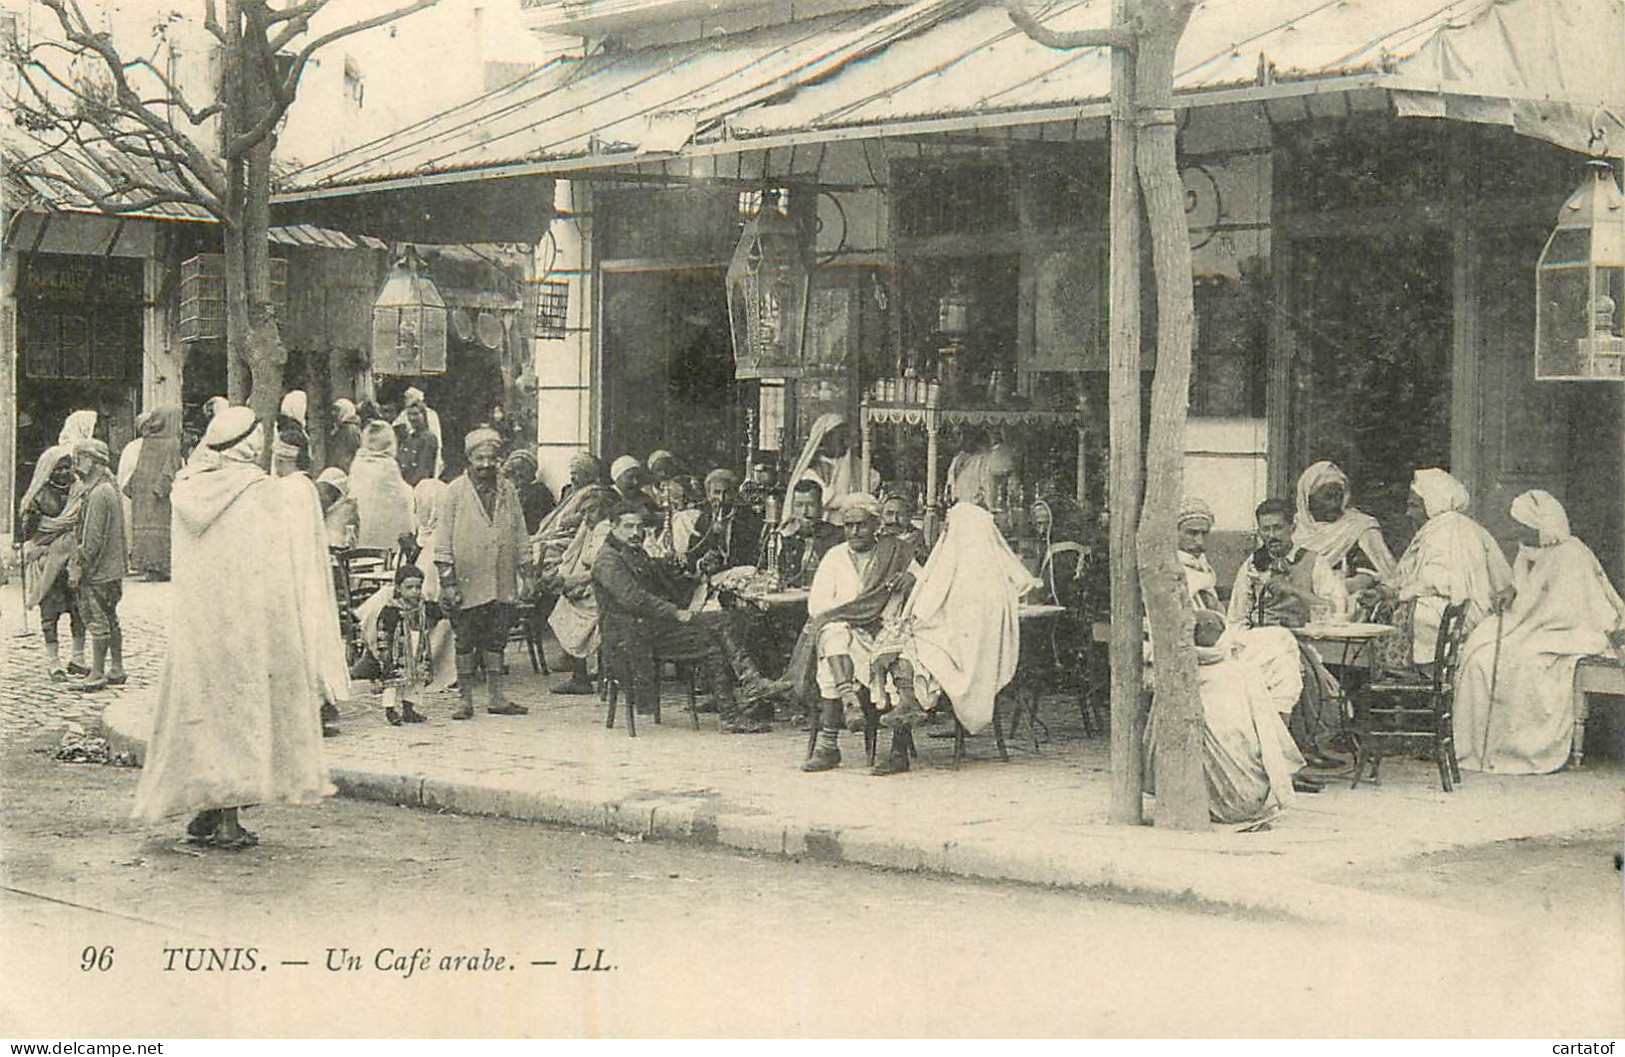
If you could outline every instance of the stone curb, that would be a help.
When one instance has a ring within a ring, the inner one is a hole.
[[[670,840],[778,857],[1079,890],[1114,898],[1179,906],[1194,910],[1339,925],[1358,922],[1381,931],[1449,928],[1474,930],[1494,927],[1488,918],[1343,886],[1289,878],[1256,869],[1222,869],[1198,852],[1137,848],[1129,844],[1061,846],[1038,853],[1000,847],[996,837],[973,842],[914,840],[877,832],[850,832],[770,815],[739,812],[718,815],[713,807],[685,799],[646,796],[618,801],[596,801],[512,786],[443,780],[420,773],[394,774],[334,765],[330,774],[340,796],[449,813],[551,824],[640,839]],[[115,751],[129,751],[138,762],[144,755],[144,735],[131,732],[133,702],[111,704],[102,715],[102,734]]]

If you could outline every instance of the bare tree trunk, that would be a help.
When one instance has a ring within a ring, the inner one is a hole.
[[[1138,533],[1138,566],[1157,664],[1157,706],[1156,811],[1159,824],[1180,829],[1206,829],[1209,824],[1208,798],[1203,770],[1204,723],[1192,639],[1193,617],[1183,572],[1177,560],[1177,515],[1183,499],[1185,430],[1188,406],[1193,332],[1192,268],[1183,189],[1178,171],[1173,103],[1173,65],[1177,47],[1193,9],[1195,0],[1143,0],[1136,71],[1141,123],[1136,160],[1151,239],[1158,298],[1157,358],[1152,397],[1152,417],[1146,463],[1147,490]]]
[[[224,352],[227,366],[227,397],[234,404],[247,404],[252,383],[246,351],[248,329],[247,292],[242,224],[246,194],[246,184],[243,159],[229,155],[229,146],[242,129],[243,71],[241,40],[241,22],[238,0],[226,0],[223,27],[227,37],[222,53],[223,58],[219,96],[224,105],[219,124],[221,156],[225,161],[227,182],[223,231],[226,278],[227,333]]]
[[[1141,443],[1140,199],[1135,175],[1134,56],[1129,48],[1112,49],[1110,196],[1110,344],[1109,413],[1110,477],[1108,488],[1110,518],[1111,631],[1110,654],[1111,692],[1111,792],[1108,818],[1114,824],[1140,825],[1143,820],[1142,698],[1143,694],[1142,613],[1136,561],[1136,530],[1142,486]],[[1112,25],[1126,25],[1129,0],[1113,0]]]
[[[242,348],[253,380],[248,402],[268,430],[264,461],[269,466],[274,437],[274,423],[281,404],[287,355],[273,311],[269,237],[272,158],[277,138],[273,132],[249,148],[241,159],[244,191],[241,231],[246,329]],[[251,126],[273,111],[277,101],[267,79],[275,70],[265,62],[254,61],[256,57],[269,56],[270,49],[261,26],[250,20],[243,41],[246,60],[238,68],[240,90],[238,120]]]

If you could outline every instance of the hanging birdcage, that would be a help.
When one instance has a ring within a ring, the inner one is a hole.
[[[381,375],[422,376],[445,373],[447,362],[447,308],[433,281],[420,272],[421,262],[410,246],[406,253],[397,261],[374,302],[372,336],[372,370]]]

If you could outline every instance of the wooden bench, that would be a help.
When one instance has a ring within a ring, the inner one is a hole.
[[[1590,708],[1589,695],[1599,693],[1625,695],[1625,668],[1616,657],[1609,656],[1591,656],[1580,659],[1575,673],[1574,690],[1575,717],[1569,765],[1577,770],[1582,764],[1585,728]]]

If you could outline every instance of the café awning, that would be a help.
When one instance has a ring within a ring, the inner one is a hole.
[[[1011,23],[1003,7],[960,0],[918,0],[903,7],[876,7],[693,41],[553,61],[501,89],[382,139],[286,174],[279,198],[295,200],[526,173],[567,173],[687,154],[727,153],[779,145],[1103,117],[1109,93],[1109,56],[1104,48],[1055,51],[1033,42]],[[1578,151],[1587,149],[1594,123],[1610,128],[1611,150],[1625,150],[1625,0],[1204,0],[1198,7],[1181,46],[1175,94],[1183,107],[1257,100],[1288,117],[1336,112],[1356,93],[1365,107],[1390,105],[1396,114],[1498,123]],[[1106,25],[1110,0],[1056,0],[1036,12],[1058,30]]]

